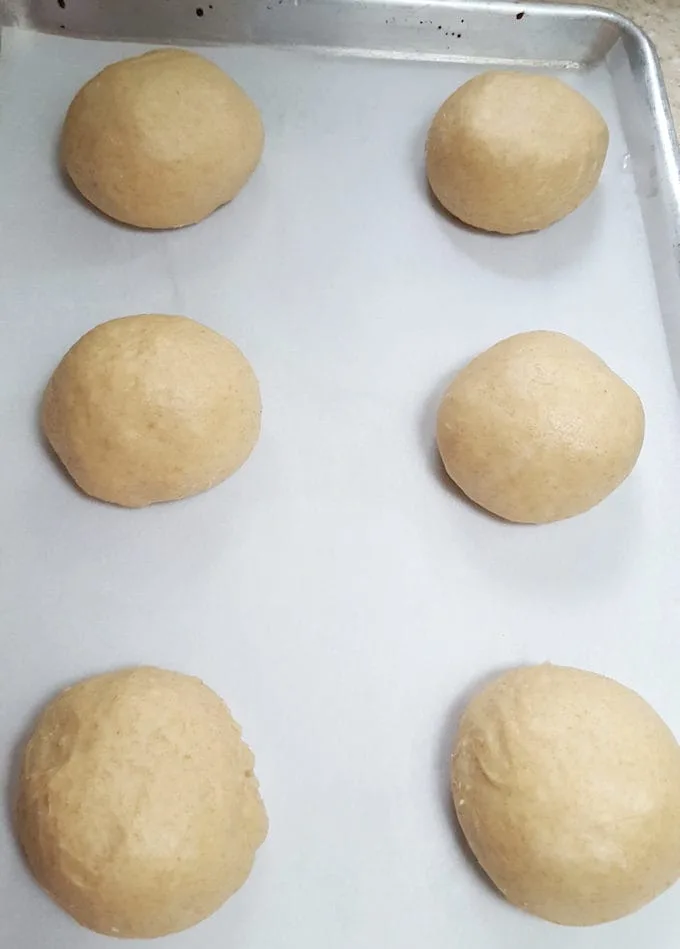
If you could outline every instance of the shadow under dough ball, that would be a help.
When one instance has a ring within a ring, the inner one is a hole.
[[[179,49],[160,49],[112,64],[99,73],[79,91],[68,109],[61,136],[61,161],[78,191],[94,206],[113,219],[142,228],[175,228],[198,222],[235,197],[255,169],[263,152],[264,132],[259,111],[240,86],[209,60],[195,53]]]
[[[594,673],[566,667],[543,665],[516,669],[502,675],[472,698],[460,721],[452,762],[452,790],[457,816],[468,843],[486,873],[511,903],[538,917],[563,925],[584,926],[609,922],[636,911],[674,884],[680,875],[680,747],[666,724],[640,696],[617,682]]]
[[[467,497],[493,514],[512,522],[540,524],[561,520],[584,512],[601,502],[627,478],[636,463],[643,443],[645,424],[643,407],[637,394],[594,353],[572,338],[556,332],[534,331],[509,337],[479,355],[458,373],[444,394],[437,415],[437,443],[446,471]]]
[[[546,228],[575,210],[594,190],[600,177],[609,144],[609,132],[603,117],[583,96],[556,78],[516,72],[491,71],[478,75],[459,88],[441,106],[430,127],[426,149],[427,174],[433,192],[443,207],[463,222],[478,229],[506,234],[516,234]]]
[[[256,851],[266,837],[268,822],[253,772],[254,758],[224,702],[196,678],[156,668],[142,667],[92,677],[62,692],[43,711],[24,751],[15,810],[16,829],[30,868],[41,887],[81,925],[108,936],[150,938],[184,930],[215,912],[249,877]]]
[[[141,315],[110,320],[89,331],[64,356],[50,379],[43,398],[41,415],[44,434],[71,477],[87,495],[122,506],[135,507],[184,498],[207,490],[232,475],[246,460],[259,440],[261,405],[258,381],[248,361],[234,344],[213,330],[181,316]]]

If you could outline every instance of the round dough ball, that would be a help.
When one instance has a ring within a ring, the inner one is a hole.
[[[440,403],[437,422],[437,444],[448,475],[471,500],[503,519],[523,523],[546,523],[577,515],[597,505],[627,478],[637,461],[644,437],[645,418],[638,395],[597,356],[580,343],[561,333],[537,331],[519,334],[503,340],[472,360],[454,379]]]
[[[444,102],[433,120],[427,140],[427,174],[434,194],[448,211],[466,224],[487,231],[512,234],[543,229],[574,211],[592,192],[600,177],[608,147],[609,131],[601,115],[584,97],[556,78],[513,72],[492,71],[480,74],[463,85]]]
[[[253,756],[224,702],[198,679],[160,669],[143,667],[93,677],[63,691],[42,713],[24,752],[15,812],[17,833],[34,876],[47,893],[80,924],[102,934],[149,939],[189,928],[213,913],[248,879],[256,850],[266,837],[268,822],[253,772]]]
[[[49,381],[42,403],[42,424],[45,435],[64,466],[82,490],[93,497],[130,508],[187,497],[206,490],[227,478],[245,462],[256,444],[260,428],[261,404],[258,383],[250,364],[236,346],[216,332],[187,318],[162,315],[140,315],[111,320],[90,330],[65,355]]]
[[[95,76],[77,93],[67,113],[62,131],[61,152],[63,166],[79,192],[94,206],[113,219],[142,228],[173,228],[196,223],[235,197],[255,169],[263,152],[264,132],[259,111],[243,90],[216,65],[195,53],[179,49],[160,49],[112,64]]]
[[[640,696],[611,679],[577,669],[544,665],[517,669],[502,675],[471,700],[461,719],[452,762],[452,791],[458,819],[469,845],[486,873],[510,902],[541,918],[566,925],[595,925],[633,913],[672,885],[680,875],[680,748],[667,726]]]

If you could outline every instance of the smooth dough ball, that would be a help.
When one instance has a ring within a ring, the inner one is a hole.
[[[243,90],[217,66],[200,55],[180,49],[160,49],[107,66],[77,93],[66,115],[61,140],[62,164],[78,191],[101,212],[121,222],[143,228],[173,228],[196,223],[235,197],[257,166],[263,150],[264,132],[259,111]]]
[[[486,873],[510,902],[551,922],[579,926],[599,924],[630,914],[658,896],[680,877],[680,749],[670,729],[639,695],[611,679],[578,669],[543,665],[516,669],[500,676],[473,698],[461,718],[452,761],[452,789],[457,816],[468,843]]]
[[[644,411],[638,395],[597,356],[580,343],[563,334],[537,330],[505,339],[472,360],[453,380],[441,401],[437,421],[437,444],[448,475],[472,501],[503,519],[523,523],[546,523],[577,515],[597,505],[625,480],[634,467],[642,446],[645,426]]]
[[[140,315],[111,320],[90,330],[65,355],[49,381],[42,403],[42,424],[45,435],[60,460],[82,490],[93,497],[130,508],[187,497],[206,490],[227,478],[245,462],[257,442],[260,428],[261,403],[258,383],[250,364],[235,345],[216,332],[187,318],[162,315]]]
[[[516,72],[491,71],[478,75],[455,91],[439,109],[430,127],[426,152],[427,173],[434,195],[449,212],[466,224],[486,231],[513,234],[546,228],[575,210],[594,190],[600,177],[610,140],[607,125],[598,111],[580,94],[556,78]]]
[[[253,772],[253,756],[224,702],[198,679],[160,669],[143,667],[92,677],[62,692],[42,713],[24,752],[15,812],[17,833],[33,874],[50,896],[81,925],[100,933],[122,937],[151,938],[186,929],[212,914],[248,879],[257,849],[266,837],[268,822]]]

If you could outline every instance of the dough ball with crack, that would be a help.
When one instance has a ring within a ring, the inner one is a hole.
[[[457,816],[468,843],[486,873],[511,903],[548,921],[581,927],[611,921],[636,911],[672,885],[680,875],[680,748],[669,728],[639,695],[609,678],[573,668],[545,665],[515,669],[502,675],[473,697],[461,718],[452,761],[452,789]]]
[[[257,850],[267,834],[267,819],[253,772],[253,756],[223,700],[196,678],[156,668],[142,667],[92,677],[62,692],[44,710],[24,751],[15,811],[16,828],[29,865],[37,881],[62,908],[84,926],[103,934],[133,938],[151,938],[186,929],[212,914],[247,880]]]

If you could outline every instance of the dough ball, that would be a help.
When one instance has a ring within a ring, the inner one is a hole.
[[[104,214],[121,222],[143,228],[173,228],[196,223],[236,196],[258,164],[263,150],[264,134],[259,111],[243,90],[217,66],[196,53],[178,49],[160,49],[110,65],[88,82],[76,95],[65,117],[61,145],[62,164],[78,191]]]
[[[572,668],[544,665],[517,669],[500,676],[472,699],[462,717],[452,759],[452,793],[460,825],[480,865],[510,902],[541,918],[566,925],[595,925],[633,913],[672,885],[680,875],[680,750],[672,733],[650,706],[634,692],[608,678]]]
[[[471,500],[509,522],[546,523],[574,516],[595,506],[621,484],[632,471],[641,449],[645,428],[644,412],[638,395],[594,353],[570,337],[556,332],[538,331],[510,336],[476,357],[453,379],[440,404],[437,421],[437,440],[442,459],[449,476]]]
[[[253,772],[254,759],[227,707],[218,696],[197,679],[160,669],[144,667],[96,676],[63,691],[42,713],[24,753],[15,813],[17,832],[32,872],[49,895],[80,924],[102,934],[149,939],[189,928],[214,912],[248,879],[256,851],[267,834],[267,819]]]
[[[609,131],[601,115],[584,97],[556,78],[515,72],[490,71],[481,74],[464,84],[445,101],[432,122],[427,142],[427,174],[434,194],[447,211],[467,224],[486,231],[514,234],[545,228],[574,211],[592,193],[600,177],[609,142]]]
[[[260,426],[261,404],[257,379],[249,363],[235,345],[211,329],[182,316],[142,315],[111,320],[90,330],[65,355],[49,381],[42,403],[42,425],[46,436],[59,459],[82,490],[93,497],[130,508],[187,497],[206,490],[227,478],[245,462],[257,442]]]

